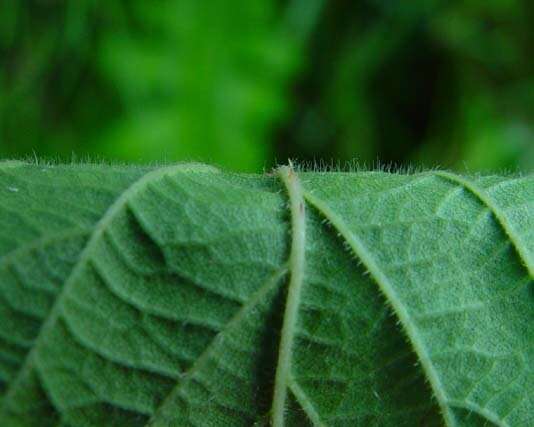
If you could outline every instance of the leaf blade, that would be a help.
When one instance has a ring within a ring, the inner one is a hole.
[[[9,397],[9,411],[0,414],[2,425],[19,425],[266,425],[271,418],[278,360],[285,359],[282,384],[285,395],[277,411],[285,425],[440,425],[444,422],[431,395],[421,357],[412,351],[413,339],[400,333],[395,318],[413,329],[440,384],[438,388],[451,425],[524,425],[531,421],[533,378],[529,346],[534,337],[527,326],[532,315],[532,276],[501,223],[480,198],[435,172],[409,176],[375,173],[339,174],[299,174],[309,206],[287,209],[288,192],[278,178],[188,171],[172,173],[132,169],[71,172],[64,169],[42,170],[24,165],[0,171],[0,197],[8,203],[0,219],[22,229],[20,234],[0,233],[0,287],[11,302],[44,317],[49,306],[40,302],[41,270],[49,262],[58,270],[70,238],[79,241],[70,254],[80,272],[58,304],[57,320],[38,340],[31,369],[21,373],[22,380]],[[530,251],[534,181],[529,178],[482,177],[472,180],[505,219],[525,251]],[[289,303],[283,287],[288,260],[296,247],[301,261],[292,270],[300,273],[298,298]],[[79,178],[58,214],[47,210],[45,188],[64,189],[71,176]],[[78,189],[116,187],[138,179],[148,181],[129,195],[121,190],[107,190],[98,207]],[[68,261],[46,289],[52,298],[72,269]],[[89,257],[79,256],[88,230],[98,234]],[[281,346],[286,310],[291,311],[289,343]],[[23,281],[9,285],[7,267],[15,264]],[[101,179],[109,173],[126,176],[120,185]],[[378,292],[376,276],[389,286],[387,293]],[[291,242],[299,226],[306,230],[297,244]],[[33,207],[26,212],[19,209],[24,198]],[[94,218],[106,225],[102,231],[94,227]],[[302,212],[296,228],[290,217]],[[9,354],[0,348],[0,365]],[[102,208],[114,213],[106,221]],[[114,212],[106,200],[120,205]],[[13,317],[0,311],[1,320]],[[42,225],[51,223],[47,235]]]
[[[524,267],[520,269],[521,261],[510,247],[507,237],[494,219],[484,214],[485,206],[457,193],[449,200],[446,196],[452,192],[450,186],[440,186],[432,174],[425,174],[418,184],[417,195],[425,198],[424,203],[413,197],[414,188],[408,181],[403,195],[395,188],[395,197],[388,206],[399,217],[427,218],[443,208],[443,201],[452,206],[460,203],[467,211],[456,210],[456,218],[446,217],[432,229],[419,227],[418,223],[407,222],[397,227],[413,227],[407,231],[408,241],[417,229],[418,246],[425,249],[422,255],[436,254],[437,258],[414,260],[410,255],[416,247],[403,243],[395,247],[398,253],[403,250],[409,261],[405,264],[391,264],[388,258],[397,256],[389,248],[376,242],[376,233],[380,233],[380,240],[394,239],[399,244],[399,233],[393,229],[395,222],[384,224],[373,214],[353,220],[349,226],[342,226],[342,235],[349,235],[353,241],[355,235],[365,235],[366,241],[373,242],[370,246],[383,271],[391,270],[387,275],[395,280],[395,287],[405,302],[411,305],[411,316],[402,316],[401,320],[405,325],[408,317],[412,317],[418,307],[417,301],[432,301],[419,291],[425,286],[413,287],[423,279],[408,269],[415,263],[434,263],[426,270],[448,277],[456,287],[450,289],[448,298],[463,300],[470,294],[482,299],[482,311],[470,312],[460,304],[456,316],[445,312],[431,320],[419,319],[417,327],[423,331],[424,340],[431,343],[430,358],[443,385],[443,392],[432,379],[434,394],[441,393],[440,401],[448,413],[447,422],[452,425],[458,425],[456,417],[451,411],[449,401],[466,400],[471,408],[479,408],[479,415],[490,421],[497,419],[506,424],[508,419],[514,419],[514,423],[529,423],[529,383],[533,375],[520,359],[529,360],[528,343],[534,338],[524,327],[532,313],[532,306],[528,304],[532,281]],[[367,204],[372,204],[374,199],[382,197],[380,191],[372,188],[376,184],[371,176],[360,179],[370,181],[366,186],[368,195],[351,195],[351,190],[358,185],[345,182],[343,199],[339,197],[340,190],[333,198],[336,189],[332,183],[309,176],[316,200],[318,192],[328,200],[330,210],[352,212],[365,202],[353,200],[368,198]],[[478,383],[468,377],[481,374],[489,362],[495,364],[491,377],[495,379],[509,370],[520,374],[519,383],[523,384],[523,390],[507,390],[512,395],[522,396],[522,406],[516,408],[501,395],[493,394],[495,385],[488,383],[486,374]],[[450,266],[462,265],[466,272],[461,271],[457,277],[438,269],[439,264],[443,264],[448,257]],[[490,358],[486,361],[477,357],[471,350],[473,343],[487,350]],[[449,251],[448,255],[440,249],[440,239],[448,231],[454,231],[458,236],[449,236],[445,245]],[[440,360],[436,348],[438,342],[440,347],[453,349],[454,356],[448,356]],[[515,341],[502,331],[505,325],[507,330],[521,331]],[[489,349],[501,349],[503,359],[499,360]],[[462,274],[475,280],[480,289],[472,287]],[[465,213],[469,212],[466,231],[461,231]],[[512,282],[512,291],[507,296],[507,290],[502,285],[508,281]],[[376,272],[377,268],[368,260],[363,262],[369,269]],[[415,291],[408,300],[404,289],[409,284],[410,291]],[[485,324],[491,325],[491,333],[483,334]],[[462,251],[456,246],[463,247],[464,260],[455,257]],[[499,293],[503,298],[497,299],[488,297],[493,293]],[[486,247],[494,251],[486,258],[484,252]],[[501,259],[502,264],[493,265],[494,258]],[[443,338],[436,339],[440,329],[436,325],[440,325]],[[520,316],[511,315],[511,310],[519,310]],[[473,246],[473,242],[482,243],[481,249]],[[477,263],[468,270],[469,262]],[[447,303],[440,294],[440,303]],[[487,237],[486,241],[480,239],[478,235]],[[457,346],[465,341],[465,348]],[[420,362],[424,359],[418,350]],[[519,359],[514,355],[515,350],[520,355]],[[474,322],[472,327],[464,322]],[[494,275],[487,275],[490,268]],[[447,214],[455,214],[447,208]],[[452,326],[456,324],[456,336]],[[391,195],[391,190],[387,190],[385,194]],[[471,373],[467,370],[467,366],[471,367]],[[363,208],[369,212],[373,209]]]

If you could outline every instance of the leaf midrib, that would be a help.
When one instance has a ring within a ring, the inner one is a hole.
[[[289,167],[281,167],[278,171],[278,176],[285,186],[289,199],[288,205],[291,217],[291,242],[289,266],[291,276],[287,292],[286,304],[284,314],[276,370],[271,414],[273,427],[283,427],[285,423],[285,408],[291,370],[292,357],[298,313],[300,304],[304,275],[306,237],[305,226],[305,205],[300,181],[291,164]]]

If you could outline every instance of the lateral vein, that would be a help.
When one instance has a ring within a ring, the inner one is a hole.
[[[290,377],[289,380],[289,388],[292,392],[295,397],[304,410],[310,420],[314,426],[319,427],[325,427],[325,424],[321,421],[320,417],[309,398],[294,378]]]
[[[478,199],[492,214],[504,232],[508,239],[512,244],[522,262],[526,268],[531,279],[534,279],[534,262],[527,248],[525,248],[520,238],[516,233],[513,227],[506,216],[485,191],[474,183],[453,173],[442,171],[437,171],[434,174],[448,181],[459,185],[468,191]]]
[[[29,254],[31,251],[42,248],[55,243],[78,237],[85,237],[91,234],[89,228],[81,228],[77,229],[73,229],[52,236],[42,237],[36,239],[26,244],[19,246],[0,257],[0,269],[5,268],[16,261],[17,257]]]
[[[73,268],[63,287],[57,297],[53,306],[48,315],[42,324],[33,346],[26,356],[24,362],[14,378],[10,383],[1,402],[0,411],[0,415],[8,410],[12,396],[15,391],[25,376],[32,368],[37,350],[42,343],[42,339],[46,334],[54,325],[60,314],[62,304],[68,293],[75,285],[84,267],[91,258],[96,247],[99,241],[118,213],[126,206],[130,199],[141,191],[152,181],[160,178],[165,175],[193,170],[208,172],[214,172],[214,169],[192,164],[180,164],[176,165],[163,167],[149,172],[141,176],[138,180],[134,182],[124,191],[119,196],[108,209],[96,225],[79,258],[77,263]]]
[[[382,271],[371,254],[358,237],[352,233],[341,217],[331,210],[327,204],[320,199],[305,190],[304,195],[306,201],[316,208],[335,228],[343,239],[348,243],[354,254],[363,264],[368,269],[369,273],[392,306],[395,313],[398,317],[421,363],[423,369],[434,392],[442,413],[445,424],[449,427],[456,427],[456,422],[455,417],[447,404],[447,400],[442,383],[431,361],[429,354],[414,325],[406,308],[396,293],[388,278]]]
[[[160,404],[148,422],[146,426],[154,426],[158,425],[158,417],[163,410],[180,392],[183,387],[192,380],[195,375],[206,363],[219,344],[223,339],[225,332],[229,331],[241,322],[249,312],[255,308],[272,290],[278,287],[281,280],[287,273],[287,266],[285,265],[273,273],[268,279],[234,315],[227,323],[224,328],[211,342],[194,362],[188,370],[183,373],[182,378]]]
[[[285,408],[290,377],[293,347],[304,275],[305,259],[305,205],[301,183],[290,162],[290,166],[283,166],[278,169],[277,175],[285,186],[289,197],[289,207],[291,215],[291,223],[292,235],[289,262],[290,279],[287,294],[286,306],[284,314],[276,372],[271,416],[273,427],[283,427],[285,422]]]
[[[500,419],[490,411],[475,404],[467,402],[462,402],[455,400],[449,400],[448,403],[450,406],[458,408],[463,409],[476,413],[490,422],[496,427],[509,427],[509,424],[504,421]]]

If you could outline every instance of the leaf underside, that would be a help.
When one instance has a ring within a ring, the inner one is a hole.
[[[534,177],[463,177],[440,171],[406,175],[377,172],[331,173],[296,172],[287,166],[268,176],[228,174],[203,165],[179,165],[156,168],[83,165],[55,166],[0,162],[0,426],[284,426],[534,426]]]

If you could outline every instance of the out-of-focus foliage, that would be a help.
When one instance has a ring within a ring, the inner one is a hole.
[[[71,153],[132,161],[196,159],[240,170],[254,171],[291,157],[306,159],[380,161],[401,164],[435,164],[472,170],[534,168],[534,7],[529,0],[468,0],[464,1],[422,0],[399,2],[388,0],[336,1],[312,0],[198,1],[194,0],[126,1],[4,0],[0,2],[0,156],[17,157],[32,154],[71,158]]]
[[[425,0],[400,2],[374,0],[363,2],[331,2],[324,11],[322,19],[311,40],[310,64],[306,73],[299,78],[297,97],[299,107],[284,134],[296,138],[297,145],[286,150],[289,156],[304,152],[309,156],[355,157],[387,161],[439,163],[448,166],[465,164],[472,169],[534,167],[534,74],[533,35],[534,13],[532,2],[519,0],[467,1],[458,2]]]

